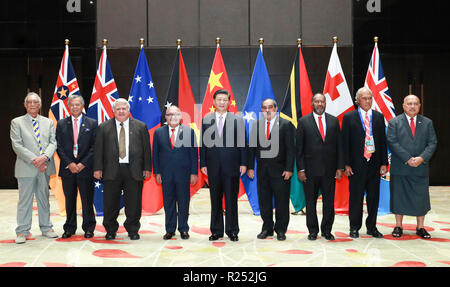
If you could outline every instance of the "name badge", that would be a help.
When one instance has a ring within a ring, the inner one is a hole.
[[[73,154],[75,158],[77,158],[78,152],[78,144],[77,144],[73,146]]]
[[[369,153],[373,153],[375,152],[375,148],[373,136],[368,137],[370,138],[366,138],[365,143],[366,149],[368,154]]]

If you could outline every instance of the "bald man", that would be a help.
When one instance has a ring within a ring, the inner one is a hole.
[[[404,113],[390,120],[388,126],[387,137],[387,141],[392,154],[390,171],[391,175],[390,184],[391,198],[390,202],[391,206],[391,212],[395,214],[396,222],[396,226],[391,234],[395,237],[401,237],[403,233],[402,221],[404,215],[417,216],[417,221],[416,234],[425,239],[430,239],[431,235],[424,229],[424,221],[426,213],[431,209],[429,194],[429,162],[437,146],[437,139],[432,121],[428,118],[418,114],[420,110],[420,101],[418,97],[414,95],[409,95],[404,98],[403,107]]]

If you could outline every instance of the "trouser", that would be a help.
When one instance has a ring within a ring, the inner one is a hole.
[[[96,226],[96,222],[93,205],[94,191],[94,179],[91,177],[80,177],[74,174],[73,176],[63,177],[62,182],[65,199],[66,215],[67,213],[66,221],[63,227],[64,231],[75,234],[77,227],[77,210],[76,206],[78,190],[81,198],[82,206],[82,218],[83,216],[82,228],[85,232],[89,231],[94,232]]]
[[[109,233],[116,233],[119,226],[117,219],[120,211],[120,197],[123,189],[125,208],[125,213],[126,219],[124,223],[124,226],[129,235],[137,234],[140,228],[140,220],[142,208],[142,193],[143,181],[134,180],[129,169],[129,165],[125,164],[120,164],[119,172],[117,178],[114,180],[103,180],[104,190],[103,194],[104,214],[103,224],[108,234]]]
[[[190,190],[190,181],[182,182],[168,181],[170,182],[163,181],[162,185],[163,197],[164,208],[165,214],[165,224],[166,232],[175,232],[178,223],[178,230],[181,232],[189,232],[188,218],[189,214]]]
[[[33,177],[23,177],[17,178],[19,191],[19,199],[17,207],[17,223],[16,234],[21,234],[29,236],[32,223],[33,198],[36,197],[38,212],[39,225],[40,229],[43,233],[51,230],[53,226],[50,219],[49,189],[48,182],[49,184],[49,176],[39,172],[37,176]]]

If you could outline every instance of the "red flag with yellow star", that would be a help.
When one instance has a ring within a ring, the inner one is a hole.
[[[217,45],[216,53],[211,70],[209,80],[207,85],[203,102],[202,107],[202,118],[206,116],[209,112],[215,112],[215,108],[213,104],[213,96],[216,91],[221,89],[225,89],[229,92],[230,96],[230,104],[228,110],[230,112],[237,113],[238,111],[235,99],[231,87],[225,67],[219,45]],[[238,197],[242,196],[245,192],[245,190],[242,181],[240,181],[240,185]],[[207,176],[203,175],[206,182],[208,182]]]

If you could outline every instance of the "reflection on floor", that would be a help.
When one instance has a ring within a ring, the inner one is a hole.
[[[239,215],[240,233],[238,242],[232,242],[226,237],[215,242],[208,242],[210,213],[209,189],[202,189],[192,198],[190,208],[190,239],[182,240],[178,233],[172,240],[164,241],[164,210],[154,215],[141,217],[140,241],[131,241],[122,225],[115,241],[104,241],[105,230],[102,225],[102,217],[98,217],[95,237],[89,240],[84,238],[81,228],[81,216],[78,217],[78,234],[67,240],[44,238],[39,230],[37,216],[33,216],[32,234],[25,244],[15,244],[16,208],[18,197],[17,190],[0,190],[0,201],[2,205],[0,212],[0,266],[25,266],[29,267],[62,266],[78,266],[82,267],[101,266],[184,266],[195,267],[212,266],[245,267],[287,266],[336,267],[341,266],[356,267],[423,266],[450,267],[450,187],[430,187],[432,209],[426,217],[425,222],[426,228],[432,236],[432,240],[424,240],[415,235],[415,227],[416,221],[414,217],[405,217],[404,236],[400,239],[394,239],[391,234],[395,221],[393,214],[378,216],[378,230],[385,235],[383,239],[375,239],[365,234],[365,227],[360,231],[360,239],[351,239],[348,235],[348,216],[337,215],[332,231],[337,240],[328,242],[323,237],[313,242],[307,239],[306,217],[302,215],[291,215],[286,241],[278,241],[275,236],[262,240],[256,238],[262,224],[260,217],[253,215],[245,195],[239,199]],[[51,195],[52,221],[56,232],[61,236],[65,217],[60,216],[55,199]],[[118,222],[123,225],[124,215],[122,210]],[[318,206],[319,220],[321,219],[321,202]],[[33,215],[37,215],[36,208]]]

